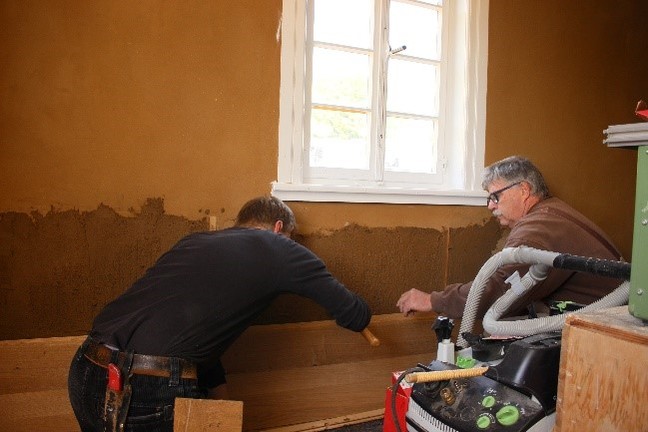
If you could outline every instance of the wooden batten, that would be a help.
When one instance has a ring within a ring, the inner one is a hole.
[[[353,423],[361,419],[375,419],[382,415],[386,387],[391,385],[391,373],[432,361],[436,353],[436,339],[431,327],[436,316],[428,314],[405,318],[401,314],[375,315],[369,328],[381,343],[374,347],[360,334],[342,329],[332,321],[323,321],[274,325],[252,326],[238,339],[222,359],[228,373],[230,399],[243,403],[242,429],[246,431],[259,430],[323,430],[333,424]],[[0,405],[3,414],[0,418],[0,429],[15,432],[41,430],[68,432],[78,430],[67,396],[67,375],[71,359],[86,336],[0,341]],[[212,406],[215,412],[223,408]]]

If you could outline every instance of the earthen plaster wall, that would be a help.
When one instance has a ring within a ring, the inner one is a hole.
[[[281,0],[200,1],[174,2],[159,0],[95,2],[49,0],[34,2],[7,0],[0,5],[0,339],[84,334],[96,312],[146,270],[163,251],[188,232],[230,226],[239,207],[250,197],[268,193],[277,170]],[[641,0],[597,2],[550,0],[490,0],[486,163],[517,153],[531,157],[545,173],[551,189],[606,229],[627,257],[631,257],[636,151],[605,148],[602,131],[610,124],[636,122],[632,110],[638,98],[648,98],[648,3]],[[317,203],[291,203],[300,224],[297,239],[321,256],[340,280],[367,298],[376,313],[393,313],[399,293],[411,287],[440,291],[447,283],[469,280],[506,235],[483,207]],[[322,310],[307,301],[288,297],[279,300],[259,321],[268,323],[323,319]]]

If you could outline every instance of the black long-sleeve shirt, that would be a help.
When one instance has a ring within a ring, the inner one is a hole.
[[[91,336],[98,341],[143,354],[178,357],[190,360],[209,370],[209,363],[218,363],[221,356],[231,344],[277,296],[283,293],[292,293],[312,299],[327,310],[340,326],[355,331],[360,331],[367,326],[371,318],[371,312],[365,301],[347,288],[332,276],[321,259],[305,247],[286,237],[266,230],[245,228],[231,228],[222,231],[193,233],[182,239],[159,259],[150,269],[125,292],[105,307],[94,320]]]

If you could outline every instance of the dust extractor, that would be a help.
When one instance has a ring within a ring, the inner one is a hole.
[[[474,281],[469,293],[456,345],[463,367],[455,366],[447,354],[447,333],[438,331],[439,323],[435,324],[439,345],[439,352],[446,353],[442,361],[438,359],[426,365],[421,364],[402,373],[392,388],[393,396],[403,379],[413,384],[405,419],[407,430],[421,432],[513,431],[550,432],[554,427],[562,327],[568,314],[585,312],[627,304],[630,274],[630,263],[562,254],[523,247],[507,248],[492,256],[482,267]],[[500,320],[517,299],[545,278],[552,267],[590,273],[624,280],[617,289],[597,302],[574,311],[534,319]],[[506,281],[512,286],[488,311],[482,322],[483,328],[490,336],[486,338],[472,334],[479,303],[488,278],[500,267],[509,264],[529,264],[530,268],[524,276],[514,275]],[[391,400],[392,418],[398,419],[394,398]],[[397,420],[394,425],[396,431],[403,432]]]

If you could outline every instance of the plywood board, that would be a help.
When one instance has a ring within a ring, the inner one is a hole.
[[[646,406],[648,399],[648,375],[645,371],[645,366],[648,362],[648,328],[644,323],[628,314],[626,306],[588,314],[578,314],[568,318],[563,333],[558,392],[556,425],[555,432],[619,432],[648,430],[648,410]]]

